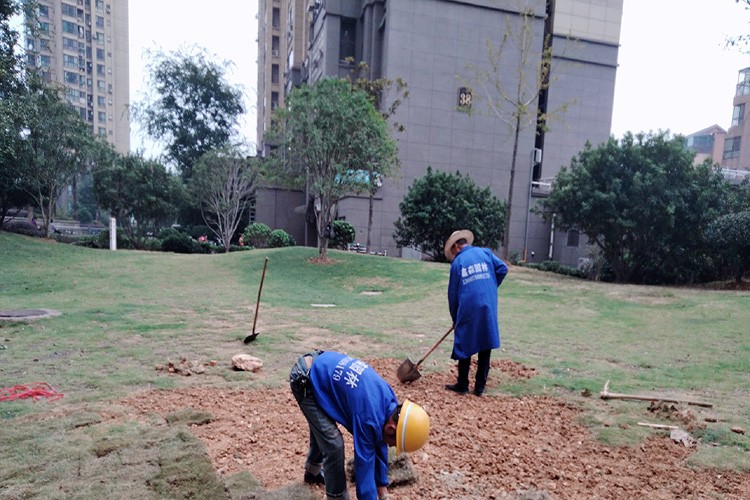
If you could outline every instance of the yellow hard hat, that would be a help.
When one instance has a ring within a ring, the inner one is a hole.
[[[429,417],[423,408],[407,399],[404,402],[400,411],[397,426],[396,447],[397,453],[408,452],[413,452],[419,449],[427,442],[429,433]]]

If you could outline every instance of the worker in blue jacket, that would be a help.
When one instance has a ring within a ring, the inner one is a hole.
[[[310,431],[310,443],[305,466],[304,482],[315,484],[325,484],[327,499],[348,499],[343,437],[337,425],[341,424],[353,435],[354,449],[354,464],[357,498],[363,500],[388,500],[388,446],[396,446],[398,453],[416,451],[426,443],[429,432],[429,417],[420,406],[407,400],[400,405],[392,388],[375,370],[362,360],[341,353],[316,351],[300,357],[290,371],[290,387],[308,423]]]
[[[460,230],[452,233],[445,243],[444,253],[451,263],[448,290],[449,311],[454,324],[454,344],[451,358],[458,361],[458,370],[457,383],[446,385],[446,389],[462,394],[469,392],[469,373],[472,355],[477,354],[478,363],[474,387],[474,395],[483,396],[490,367],[491,350],[500,347],[500,337],[498,323],[498,288],[507,274],[507,265],[488,249],[472,246],[474,235],[470,230]]]

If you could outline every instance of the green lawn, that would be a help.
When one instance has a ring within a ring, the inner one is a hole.
[[[61,311],[61,316],[30,322],[0,322],[0,388],[45,381],[66,395],[56,402],[0,401],[0,498],[22,497],[17,488],[44,473],[70,474],[73,462],[85,479],[101,474],[102,461],[114,448],[122,456],[137,443],[150,443],[134,462],[139,466],[105,484],[83,480],[79,497],[118,496],[137,474],[150,477],[151,491],[129,490],[136,498],[160,498],[159,483],[195,483],[180,476],[186,469],[201,482],[202,493],[188,487],[186,491],[206,498],[225,488],[252,488],[252,478],[235,478],[237,486],[218,485],[196,440],[181,430],[159,434],[144,424],[116,425],[98,421],[97,412],[104,405],[135,390],[199,384],[246,387],[282,386],[294,357],[309,348],[344,348],[356,356],[402,359],[422,354],[450,327],[446,295],[448,265],[332,251],[333,265],[310,264],[317,250],[299,247],[239,252],[226,255],[191,255],[86,249],[0,232],[0,310],[45,308]],[[587,282],[513,266],[500,290],[500,320],[503,348],[493,359],[504,357],[536,369],[540,375],[502,388],[511,394],[547,394],[564,398],[585,409],[582,419],[604,442],[638,442],[646,433],[636,425],[643,407],[614,400],[604,407],[596,396],[609,379],[611,392],[649,394],[714,403],[709,413],[719,421],[703,432],[701,448],[691,461],[737,468],[748,468],[749,436],[730,432],[733,426],[748,428],[750,417],[750,293],[685,288],[633,286]],[[179,358],[225,361],[244,349],[241,339],[251,332],[264,258],[269,257],[253,353],[264,359],[266,377],[251,381],[242,373],[217,369],[203,377],[166,377],[153,367]],[[168,457],[191,462],[184,468],[152,470],[149,465]],[[50,498],[65,498],[66,488],[52,481],[39,493]],[[449,358],[450,342],[444,342],[432,356]],[[58,420],[46,418],[51,407],[60,412]]]

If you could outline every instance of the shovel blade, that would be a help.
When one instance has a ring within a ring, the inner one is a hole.
[[[421,373],[419,372],[417,366],[408,358],[397,368],[397,377],[401,383],[411,382],[416,380],[421,377]]]
[[[243,344],[247,344],[255,340],[260,333],[261,332],[256,332],[258,333],[253,333],[245,337],[243,342],[245,343]]]

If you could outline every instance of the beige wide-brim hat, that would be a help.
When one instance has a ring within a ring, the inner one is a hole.
[[[450,236],[445,243],[444,249],[444,253],[447,259],[452,262],[456,255],[452,252],[452,247],[458,240],[465,239],[470,246],[474,240],[474,234],[469,230],[463,229],[465,230],[458,230],[453,232]]]

